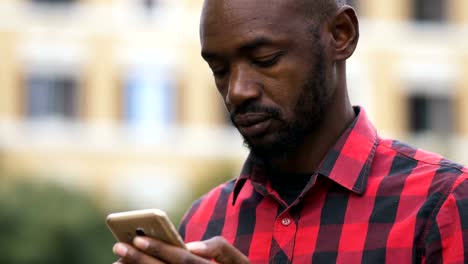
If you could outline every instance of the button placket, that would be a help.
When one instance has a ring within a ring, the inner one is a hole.
[[[275,221],[275,228],[274,232],[273,237],[284,253],[291,260],[293,256],[294,246],[295,237],[297,232],[297,226],[295,222],[293,217],[288,212],[284,212],[278,216]]]

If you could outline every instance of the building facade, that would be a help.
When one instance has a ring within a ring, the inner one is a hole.
[[[62,182],[88,191],[108,202],[120,196],[135,207],[154,207],[171,208],[181,194],[190,194],[200,181],[227,168],[234,168],[232,176],[238,171],[247,153],[237,132],[232,128],[213,83],[210,71],[199,55],[198,26],[201,0],[5,0],[0,2],[0,135],[0,169],[5,173],[4,180],[30,175]],[[355,56],[349,61],[348,84],[353,102],[364,106],[383,136],[396,137],[421,147],[441,153],[460,162],[468,163],[468,117],[468,13],[468,1],[462,0],[351,0],[361,19],[361,39]]]

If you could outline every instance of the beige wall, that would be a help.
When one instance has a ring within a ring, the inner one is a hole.
[[[21,111],[20,100],[20,95],[19,82],[20,80],[19,67],[16,55],[17,33],[9,32],[0,32],[0,105],[0,119],[18,119]]]
[[[402,20],[408,17],[407,8],[408,0],[391,0],[393,1],[385,0],[360,0],[360,5],[361,11],[364,16],[370,19],[374,19],[384,21],[395,21]]]
[[[120,117],[120,109],[118,106],[120,102],[120,92],[121,88],[117,78],[115,56],[115,41],[113,37],[109,36],[96,36],[91,38],[88,45],[90,54],[89,64],[84,66],[84,82],[82,87],[84,90],[83,97],[84,115],[87,122],[107,122],[116,123]]]
[[[183,175],[197,179],[201,178],[220,163],[228,162],[235,163],[234,167],[239,168],[244,156],[235,154],[226,155],[226,160],[220,160],[214,153],[211,160],[196,153],[190,157],[157,151],[158,147],[153,146],[150,151],[135,152],[132,148],[115,148],[111,151],[105,153],[81,150],[75,147],[64,148],[55,153],[46,148],[28,149],[28,151],[11,149],[0,149],[0,163],[8,166],[8,170],[26,174],[33,171],[45,172],[53,170],[59,171],[64,168],[82,168],[70,171],[77,173],[70,176],[78,182],[101,189],[125,168],[149,164],[172,167]],[[167,32],[149,27],[130,32],[117,31],[111,32],[95,32],[88,36],[75,38],[86,48],[84,64],[79,65],[82,92],[80,100],[82,121],[86,124],[101,122],[110,123],[121,127],[122,80],[125,67],[119,59],[119,52],[128,36],[121,36],[117,34],[134,34],[131,44],[137,46],[162,47],[172,45],[165,42]],[[373,43],[365,43],[366,49],[359,52],[361,62],[369,69],[368,75],[372,91],[373,117],[379,130],[399,138],[407,133],[406,107],[404,85],[395,74],[402,56],[397,49],[381,47],[381,40],[377,36]],[[181,45],[179,57],[184,62],[181,68],[176,69],[178,76],[177,82],[179,121],[182,126],[198,126],[210,128],[224,124],[225,110],[214,84],[210,71],[200,57],[198,39]],[[0,120],[11,119],[22,120],[21,68],[17,56],[18,41],[26,31],[6,32],[0,29]],[[377,22],[399,22],[409,17],[408,0],[361,0],[360,11],[371,25]],[[457,133],[468,138],[468,59],[468,53],[463,42],[459,47],[462,53],[455,62],[463,66],[460,70],[462,77],[457,85],[456,107]],[[456,6],[450,10],[456,23],[468,23],[468,0],[448,0]],[[190,7],[199,11],[201,0],[185,0]],[[110,3],[116,0],[80,0],[86,3],[100,4]],[[82,32],[90,29],[80,29],[78,23],[76,32]],[[223,148],[224,141],[213,147]],[[397,42],[392,47],[402,44]]]
[[[406,106],[404,99],[403,89],[398,88],[402,85],[395,76],[394,70],[398,67],[394,66],[399,62],[398,54],[388,51],[381,51],[371,51],[366,58],[369,62],[370,66],[370,77],[373,83],[374,90],[373,91],[375,113],[376,117],[375,124],[378,128],[386,133],[390,133],[394,136],[399,137],[404,136],[407,129],[405,116]]]
[[[449,16],[453,19],[450,20],[457,24],[468,24],[468,1],[464,0],[447,0],[450,4],[449,12]]]
[[[110,4],[114,2],[116,2],[116,0],[77,0],[84,3],[97,4]]]
[[[468,73],[468,56],[468,51],[465,51],[465,54],[461,55],[459,59],[462,74],[459,82],[457,86],[457,96],[455,97],[456,103],[456,109],[457,133],[462,136],[468,137]]]
[[[211,74],[208,69],[207,65],[201,59],[198,45],[191,45],[190,48],[186,49],[185,58],[190,62],[184,70],[185,74],[184,80],[181,84],[182,86],[181,103],[183,107],[183,121],[190,125],[205,125],[212,126],[220,123],[222,119],[225,110],[221,104],[221,102]]]

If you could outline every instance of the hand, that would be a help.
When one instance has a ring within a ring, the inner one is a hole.
[[[192,264],[211,264],[214,259],[217,263],[230,264],[245,264],[249,263],[247,257],[221,237],[215,237],[208,240],[198,242],[194,242],[186,244],[188,250],[173,246],[160,241],[145,237],[136,237],[133,242],[133,246],[122,243],[116,243],[113,249],[114,253],[122,258],[114,264],[160,264],[164,263],[179,264],[189,263]]]

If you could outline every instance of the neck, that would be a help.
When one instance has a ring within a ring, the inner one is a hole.
[[[342,134],[354,120],[355,114],[349,99],[347,92],[345,72],[337,78],[335,91],[330,100],[330,102],[324,112],[324,116],[319,126],[312,132],[305,137],[303,142],[293,151],[286,156],[278,159],[272,160],[271,165],[283,171],[294,173],[306,173],[315,172],[325,156],[333,146]]]

